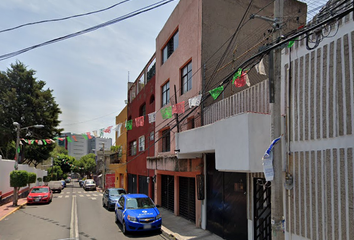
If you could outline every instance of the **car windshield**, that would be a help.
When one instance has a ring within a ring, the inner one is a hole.
[[[109,191],[109,195],[112,196],[116,196],[127,193],[124,191],[126,190],[120,189],[112,189]]]
[[[94,184],[96,183],[92,180],[88,180],[87,179],[86,184]]]
[[[49,192],[48,188],[33,188],[31,192],[32,193],[48,193]]]
[[[151,208],[156,207],[150,198],[128,198],[127,201],[127,205],[126,203],[127,209],[136,209],[147,208]]]

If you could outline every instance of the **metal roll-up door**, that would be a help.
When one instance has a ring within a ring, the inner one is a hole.
[[[148,195],[148,188],[147,177],[145,176],[139,176],[139,193],[140,193]]]
[[[165,175],[161,175],[161,206],[173,212],[174,212],[174,176]]]
[[[179,215],[193,222],[195,222],[195,195],[196,197],[195,190],[195,178],[181,177],[179,177]]]
[[[137,193],[137,176],[133,174],[128,174],[128,193]]]

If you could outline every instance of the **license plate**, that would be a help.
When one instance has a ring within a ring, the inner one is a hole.
[[[37,202],[41,200],[38,198],[34,200],[36,201],[34,202]]]
[[[146,229],[151,229],[151,225],[149,224],[144,224],[143,228]]]

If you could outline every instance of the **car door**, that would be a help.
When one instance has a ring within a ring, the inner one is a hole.
[[[123,196],[119,198],[118,203],[122,208],[122,209],[117,208],[117,217],[120,222],[123,222],[123,214],[125,207],[125,199]]]

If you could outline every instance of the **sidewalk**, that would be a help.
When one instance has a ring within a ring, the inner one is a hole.
[[[175,215],[171,212],[159,206],[159,210],[162,216],[162,234],[166,237],[173,240],[189,240],[193,239],[198,240],[196,239],[211,240],[222,240],[222,238],[206,230],[199,228],[195,227],[195,223],[189,221],[181,217]],[[25,197],[18,199],[18,207],[13,207],[11,202],[0,206],[0,221],[1,221],[11,214],[19,209],[28,202]]]

